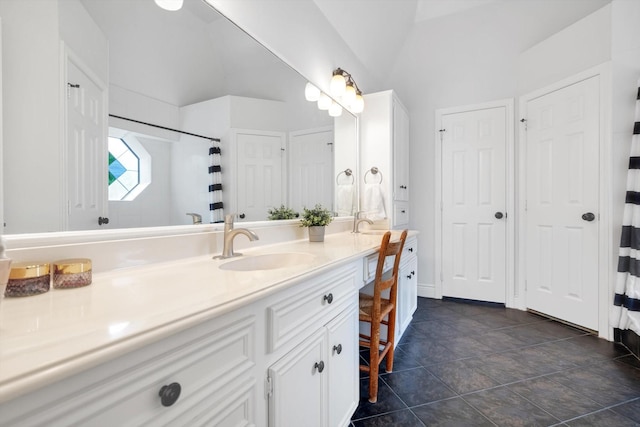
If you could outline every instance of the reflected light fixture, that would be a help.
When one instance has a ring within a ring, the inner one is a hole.
[[[352,113],[357,114],[362,112],[364,108],[364,100],[361,92],[351,74],[340,68],[336,68],[332,73],[332,77],[329,86],[329,90],[330,96],[323,92],[316,86],[309,82],[306,83],[305,90],[305,99],[309,101],[316,102],[319,110],[328,110],[329,116],[336,117],[342,115],[343,107],[348,109]]]
[[[341,105],[337,103],[332,101],[332,103],[328,111],[329,115],[332,117],[339,117],[342,113],[342,107]]]
[[[183,0],[154,0],[157,5],[163,9],[170,11],[176,11],[182,8],[183,4]]]
[[[333,102],[331,98],[327,95],[324,93],[320,93],[319,98],[317,102],[318,108],[321,110],[329,110]]]
[[[315,86],[312,83],[308,82],[305,87],[305,99],[308,101],[318,101],[320,97],[320,90]]]

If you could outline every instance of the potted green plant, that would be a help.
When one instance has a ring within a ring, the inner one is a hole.
[[[281,220],[294,219],[299,217],[299,213],[282,205],[278,208],[273,208],[268,210],[268,220]]]
[[[301,223],[301,227],[308,227],[309,231],[309,242],[324,242],[325,226],[331,223],[333,219],[332,213],[327,209],[323,208],[321,204],[316,204],[314,208],[311,209],[303,208]]]

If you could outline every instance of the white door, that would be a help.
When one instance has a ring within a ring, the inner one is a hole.
[[[238,131],[235,136],[237,147],[237,195],[238,199],[237,212],[241,221],[262,221],[267,219],[269,208],[278,207],[284,203],[283,190],[283,170],[284,144],[285,138],[283,133],[262,131]]]
[[[106,92],[102,85],[89,77],[72,60],[67,60],[67,127],[66,152],[68,211],[68,230],[86,230],[99,228],[99,217],[106,217],[107,179],[107,139],[105,102]]]
[[[505,303],[506,297],[506,163],[506,126],[507,108],[499,107],[443,114],[441,126],[442,181],[442,291],[444,296]]]
[[[588,79],[530,100],[526,104],[526,233],[526,307],[594,330],[598,330],[598,232],[599,178],[599,76]]]
[[[292,133],[289,146],[290,160],[289,186],[290,190],[290,207],[300,213],[303,207],[312,208],[315,204],[320,203],[325,207],[332,209],[334,181],[333,176],[333,146],[334,138],[333,129],[328,130],[301,132]]]

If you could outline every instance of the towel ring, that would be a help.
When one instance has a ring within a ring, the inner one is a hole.
[[[378,184],[382,183],[383,179],[382,173],[381,173],[377,167],[373,166],[369,171],[368,169],[364,176],[364,182],[366,185],[367,181],[367,176],[370,172],[373,175],[380,175],[380,180],[378,183]]]
[[[336,177],[336,185],[339,185],[339,177],[343,174],[345,174],[347,177],[351,177],[351,183],[349,184],[353,185],[355,181],[355,179],[354,177],[351,169],[348,168],[343,171],[340,172]]]

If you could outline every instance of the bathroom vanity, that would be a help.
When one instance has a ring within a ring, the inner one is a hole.
[[[323,245],[299,240],[246,250],[242,257],[229,260],[212,260],[210,255],[121,269],[95,274],[93,284],[85,288],[52,291],[35,297],[3,300],[0,313],[0,425],[42,426],[67,425],[232,425],[285,426],[303,418],[306,425],[331,426],[347,425],[359,402],[358,335],[358,292],[369,278],[370,255],[377,253],[381,235],[346,233],[329,234]],[[399,299],[399,316],[411,319],[415,305],[415,289],[410,285],[416,249],[416,233],[411,233],[405,249]],[[294,259],[279,268],[254,270],[255,262],[246,259]],[[403,330],[408,322],[402,317],[398,323]]]

